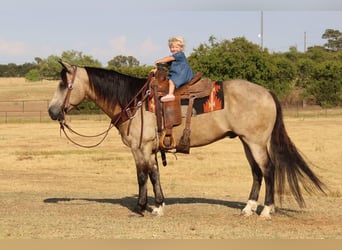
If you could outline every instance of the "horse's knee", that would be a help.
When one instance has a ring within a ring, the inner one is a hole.
[[[151,171],[149,174],[150,179],[152,184],[154,185],[159,182],[159,171],[155,169],[156,170]]]
[[[137,175],[138,183],[140,186],[143,185],[145,185],[147,181],[148,177],[148,175],[143,171],[138,171]]]

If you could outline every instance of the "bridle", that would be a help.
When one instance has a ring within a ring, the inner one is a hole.
[[[60,123],[60,130],[62,130],[67,139],[74,144],[81,147],[88,148],[93,148],[99,146],[104,140],[107,136],[111,128],[114,126],[118,128],[123,123],[129,120],[130,122],[127,131],[128,136],[130,131],[131,122],[136,115],[137,110],[140,108],[141,110],[141,131],[139,149],[141,146],[143,134],[143,104],[146,99],[151,95],[151,91],[149,87],[153,74],[151,73],[148,78],[146,82],[131,101],[121,110],[121,112],[114,116],[110,123],[108,128],[103,132],[96,135],[84,135],[79,133],[74,130],[66,123],[65,119],[59,121]],[[70,104],[70,99],[71,93],[73,89],[77,71],[77,67],[73,65],[73,70],[72,75],[71,82],[64,82],[65,86],[67,86],[67,93],[61,107],[61,112],[63,112],[63,118],[64,118]],[[96,137],[103,136],[103,138],[97,143],[93,145],[82,145],[73,140],[66,132],[64,128],[67,128],[70,132],[75,134],[81,137]]]
[[[65,98],[62,104],[61,109],[63,113],[63,117],[66,113],[69,105],[70,100],[71,92],[73,89],[75,78],[76,78],[77,68],[76,66],[73,66],[73,70],[71,82],[67,83],[63,83],[66,85],[67,89],[67,93]]]
[[[61,106],[61,111],[63,114],[63,120],[60,120],[60,129],[64,134],[69,141],[78,146],[85,148],[93,148],[98,146],[104,141],[113,125],[111,123],[109,126],[104,132],[94,135],[85,135],[77,132],[70,127],[66,122],[64,118],[68,110],[69,105],[71,105],[70,102],[71,93],[74,87],[74,83],[76,76],[77,71],[77,67],[73,65],[73,70],[72,75],[71,82],[64,82],[64,84],[67,88],[67,93],[63,102]],[[83,145],[77,142],[71,138],[65,130],[65,128],[67,128],[69,132],[77,135],[81,137],[92,138],[96,138],[100,136],[103,136],[98,143],[91,145]]]

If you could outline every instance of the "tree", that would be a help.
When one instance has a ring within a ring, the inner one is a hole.
[[[317,64],[313,72],[313,76],[311,80],[312,82],[307,88],[308,93],[312,94],[317,100],[320,105],[324,107],[329,107],[333,106],[342,105],[342,62],[330,61]]]
[[[113,69],[123,74],[124,74],[132,76],[139,78],[148,78],[148,76],[150,72],[153,67],[154,66],[150,66],[142,65],[144,66],[129,67],[125,67],[111,68]]]
[[[101,63],[97,60],[92,57],[94,56],[88,55],[84,55],[83,52],[72,50],[68,50],[70,51],[64,51],[61,56],[60,58],[65,61],[66,61],[71,64],[81,66],[85,66],[102,67]]]
[[[330,29],[326,29],[323,35],[322,34],[322,39],[327,39],[327,43],[324,44],[325,48],[326,48],[333,51],[338,51],[342,49],[342,32],[341,32],[338,30]]]
[[[30,81],[37,81],[41,80],[40,73],[38,69],[32,69],[27,73],[25,74],[25,78]]]
[[[209,44],[201,44],[188,58],[190,64],[193,70],[203,72],[204,75],[214,80],[245,79],[256,83],[273,90],[278,94],[283,94],[288,91],[295,74],[295,69],[290,60],[287,59],[278,55],[272,56],[269,54],[267,50],[261,51],[259,45],[251,43],[243,37],[235,38],[231,40],[222,40],[221,42],[217,42],[215,38],[211,36],[209,40]]]
[[[120,72],[120,73],[140,78],[147,78],[151,69],[153,68],[152,66],[148,66],[144,65],[143,66],[139,66],[139,62],[135,57],[131,56],[126,56],[121,55],[114,57],[112,60],[108,61],[108,64],[107,68],[110,69]]]
[[[127,56],[119,55],[115,57],[112,60],[108,61],[108,67],[134,67],[139,66],[140,63],[135,57],[131,56]]]
[[[39,74],[41,79],[45,78],[46,79],[59,79],[60,76],[61,66],[58,61],[61,59],[71,64],[81,66],[89,66],[100,67],[102,66],[100,62],[89,55],[84,55],[83,52],[72,50],[62,52],[61,56],[51,55],[44,59],[35,56],[35,60],[37,64],[37,68],[39,69]],[[29,74],[28,77],[33,76]],[[36,76],[36,72],[32,72],[35,74]]]

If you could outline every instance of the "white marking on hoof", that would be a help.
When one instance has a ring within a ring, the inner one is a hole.
[[[255,213],[257,209],[258,205],[257,201],[252,200],[248,200],[247,204],[243,210],[242,209],[241,215],[245,216],[247,217],[252,215],[255,214]]]
[[[271,205],[265,205],[260,215],[261,218],[266,219],[271,219],[271,214],[275,212],[275,209],[273,204]]]
[[[158,207],[155,207],[152,212],[152,215],[157,216],[163,216],[164,214],[165,207],[165,203],[161,203],[163,204]]]

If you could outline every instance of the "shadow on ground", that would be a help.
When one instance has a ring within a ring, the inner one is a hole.
[[[125,197],[116,199],[108,198],[48,198],[44,200],[44,203],[57,203],[55,204],[61,203],[77,201],[81,201],[102,203],[106,203],[116,205],[120,205],[128,209],[133,212],[135,211],[135,207],[137,203],[137,196],[127,196]],[[182,198],[176,197],[178,198],[168,198],[165,200],[167,206],[171,205],[180,204],[207,204],[220,205],[228,207],[233,209],[237,209],[242,210],[246,205],[246,203],[241,202],[213,199],[193,197],[188,197]],[[277,208],[277,213],[287,216],[292,216],[288,213],[297,213],[302,211],[284,208]],[[260,214],[264,206],[259,206],[257,213]],[[148,200],[149,204],[153,204],[153,198],[150,196]],[[147,211],[151,212],[152,208],[148,206]]]

